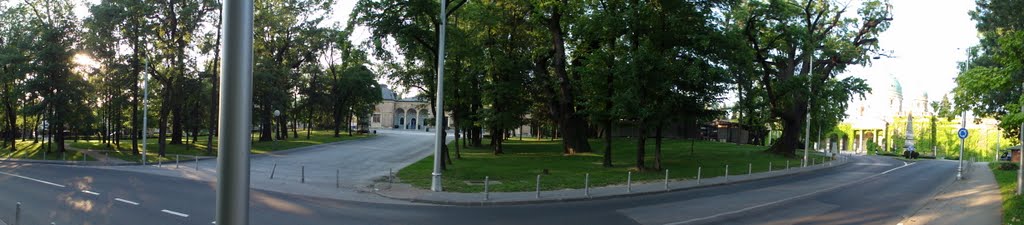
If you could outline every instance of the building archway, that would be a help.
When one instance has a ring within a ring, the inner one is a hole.
[[[416,110],[412,109],[408,109],[407,112],[407,118],[409,118],[409,122],[406,124],[406,128],[404,129],[416,129],[417,125],[422,121],[418,119],[418,113]]]
[[[430,114],[428,110],[424,109],[420,109],[418,113],[418,117],[420,122],[420,126],[416,128],[418,129],[417,130],[426,128],[425,127],[425,124],[427,124],[425,121],[428,119]]]
[[[390,128],[399,128],[403,126],[404,126],[406,117],[405,114],[405,110],[401,108],[397,108],[394,113],[394,115],[393,126]]]

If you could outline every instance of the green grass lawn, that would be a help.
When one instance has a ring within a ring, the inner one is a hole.
[[[56,151],[56,145],[51,146],[51,151],[47,152],[42,142],[34,143],[30,140],[24,141],[18,140],[16,143],[17,151],[12,152],[9,147],[3,148],[0,152],[0,158],[34,159],[39,160],[47,159],[50,160],[62,160],[62,155]],[[63,156],[63,160],[74,161],[81,161],[84,156],[82,153],[74,151],[67,151]],[[95,159],[91,158],[87,158],[88,161],[94,161]]]
[[[284,140],[271,142],[252,142],[251,153],[256,154],[262,154],[270,152],[328,143],[368,137],[369,135],[354,134],[350,136],[343,132],[339,137],[333,137],[333,131],[313,131],[309,139],[307,140],[304,132],[300,132],[299,138],[293,138],[290,135],[288,140]],[[171,161],[175,160],[175,155],[181,155],[183,160],[190,159],[195,155],[200,156],[216,156],[217,138],[213,139],[213,153],[208,155],[206,151],[207,145],[207,136],[201,136],[196,143],[175,145],[167,144],[165,157],[159,157],[156,153],[158,149],[157,139],[153,138],[149,138],[146,145],[147,155],[147,162],[155,162],[159,160]],[[131,147],[131,140],[122,140],[119,146],[104,144],[97,140],[86,141],[82,140],[77,142],[66,141],[71,147],[83,149],[102,150],[111,150],[108,154],[113,157],[128,161],[136,162],[141,161],[141,155],[133,155]]]
[[[627,171],[635,171],[636,141],[631,139],[618,138],[613,140],[613,168],[602,167],[602,157],[603,143],[599,140],[590,140],[591,146],[596,152],[566,156],[562,156],[561,141],[537,140],[530,139],[521,141],[513,140],[505,141],[504,155],[493,155],[486,142],[483,148],[462,149],[462,159],[455,159],[454,147],[450,146],[454,165],[449,165],[443,176],[443,184],[446,191],[457,192],[481,192],[484,188],[479,185],[468,185],[464,181],[482,181],[486,175],[493,181],[500,181],[501,184],[491,185],[490,190],[503,192],[516,191],[534,191],[536,175],[546,169],[551,173],[542,176],[542,190],[573,189],[584,188],[584,175],[589,172],[591,186],[603,186],[626,183]],[[784,157],[763,152],[766,147],[759,146],[699,141],[693,143],[693,155],[690,150],[691,140],[664,139],[663,148],[663,166],[670,171],[670,180],[695,179],[697,175],[697,167],[701,165],[703,178],[725,175],[725,165],[730,165],[729,175],[745,175],[748,171],[748,164],[752,164],[753,172],[767,171],[770,161],[774,170],[786,169],[787,159],[792,167],[799,167],[800,159]],[[430,188],[433,156],[429,156],[399,171],[398,175],[402,181],[421,188]],[[633,182],[658,181],[664,178],[664,171],[633,172]],[[654,140],[648,139],[646,163],[648,167],[653,166]],[[822,156],[815,155],[817,164],[822,162]]]
[[[1019,224],[1024,221],[1024,196],[1019,196],[1015,194],[1017,186],[1016,182],[1017,170],[1001,170],[998,168],[1000,163],[990,163],[989,165],[1000,187],[1000,192],[1002,196],[1003,218],[1004,223],[1009,224]]]

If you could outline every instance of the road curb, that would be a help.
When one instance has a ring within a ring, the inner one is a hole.
[[[704,188],[737,184],[774,178],[798,175],[825,169],[834,168],[847,165],[849,161],[834,163],[830,166],[817,167],[813,167],[791,172],[761,177],[744,179],[740,180],[723,182],[701,184],[697,185],[666,190],[659,190],[617,194],[598,196],[559,197],[543,199],[514,200],[506,201],[464,201],[424,199],[415,197],[401,197],[390,195],[384,191],[373,191],[379,196],[391,199],[411,202],[416,203],[422,203],[442,205],[463,206],[491,206],[514,205],[522,205],[551,203],[574,202],[596,200],[601,200],[641,196],[684,191]],[[570,189],[577,190],[583,193],[583,189]],[[491,192],[494,194],[503,192]],[[484,193],[472,193],[481,195]],[[444,193],[455,193],[453,192],[441,192]],[[678,182],[686,182],[684,181],[675,181]]]

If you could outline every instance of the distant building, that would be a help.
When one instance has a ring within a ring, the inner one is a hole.
[[[433,124],[434,117],[431,112],[429,100],[417,97],[404,98],[386,85],[381,85],[382,102],[377,104],[369,117],[371,122],[369,124],[371,129],[399,129],[424,130],[430,127],[425,124]]]

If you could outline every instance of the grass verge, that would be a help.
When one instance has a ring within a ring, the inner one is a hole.
[[[462,159],[456,159],[454,146],[450,146],[453,162],[444,173],[443,185],[448,192],[482,192],[483,186],[465,183],[483,180],[485,176],[502,184],[492,184],[489,190],[498,192],[531,191],[535,189],[536,176],[546,170],[550,173],[541,176],[542,190],[574,189],[584,189],[584,176],[589,173],[592,187],[627,183],[627,171],[633,171],[633,183],[659,181],[665,177],[664,171],[648,170],[636,173],[636,143],[634,139],[618,138],[613,140],[612,149],[614,167],[608,168],[602,166],[603,141],[597,140],[589,141],[595,152],[566,156],[562,155],[561,140],[508,140],[504,146],[504,155],[494,155],[486,142],[483,147],[462,149]],[[663,145],[663,167],[669,170],[669,178],[673,180],[696,179],[698,167],[701,167],[701,177],[706,178],[724,175],[728,164],[730,175],[744,175],[748,173],[748,164],[752,172],[768,171],[770,162],[773,170],[785,169],[788,161],[790,167],[798,167],[801,163],[799,158],[788,158],[764,152],[765,146],[742,145],[714,142],[665,139]],[[397,172],[402,181],[420,188],[430,188],[433,156],[429,156]],[[654,141],[650,138],[646,146],[646,167],[653,166]],[[820,164],[824,156],[813,154],[815,164]]]
[[[57,153],[55,144],[51,146],[51,150],[47,152],[45,146],[41,141],[35,143],[30,140],[23,141],[17,140],[15,145],[17,150],[12,152],[10,147],[6,147],[0,150],[0,158],[13,158],[22,159],[45,160],[57,160],[80,161],[86,156],[80,152],[68,150],[65,154]],[[86,158],[87,161],[93,161],[96,159],[89,157],[91,158]]]
[[[1002,198],[1003,216],[1004,223],[1009,224],[1020,224],[1024,219],[1024,196],[1020,196],[1015,193],[1017,186],[1017,170],[1002,170],[999,168],[1001,163],[990,163],[989,166],[993,173],[999,185]]]
[[[290,135],[288,140],[284,140],[269,142],[252,142],[251,153],[256,154],[262,154],[277,151],[322,144],[368,137],[372,135],[366,135],[354,134],[348,137],[347,133],[343,133],[338,137],[333,137],[333,131],[323,130],[325,131],[313,131],[308,140],[306,138],[305,133],[301,133],[297,139]],[[158,148],[157,138],[149,138],[146,145],[147,153],[147,162],[154,162],[162,160],[167,161],[171,161],[175,160],[175,155],[181,155],[185,159],[192,159],[192,156],[216,156],[217,141],[214,137],[213,144],[213,151],[210,155],[206,152],[208,143],[206,136],[199,136],[195,143],[177,144],[169,144],[165,145],[165,156],[161,157],[156,153]],[[104,144],[97,140],[93,140],[87,141],[81,140],[77,142],[67,141],[71,147],[80,149],[101,150],[107,150],[109,155],[123,160],[135,162],[141,161],[141,155],[137,155],[133,154],[131,140],[121,140],[120,145],[108,144]]]

